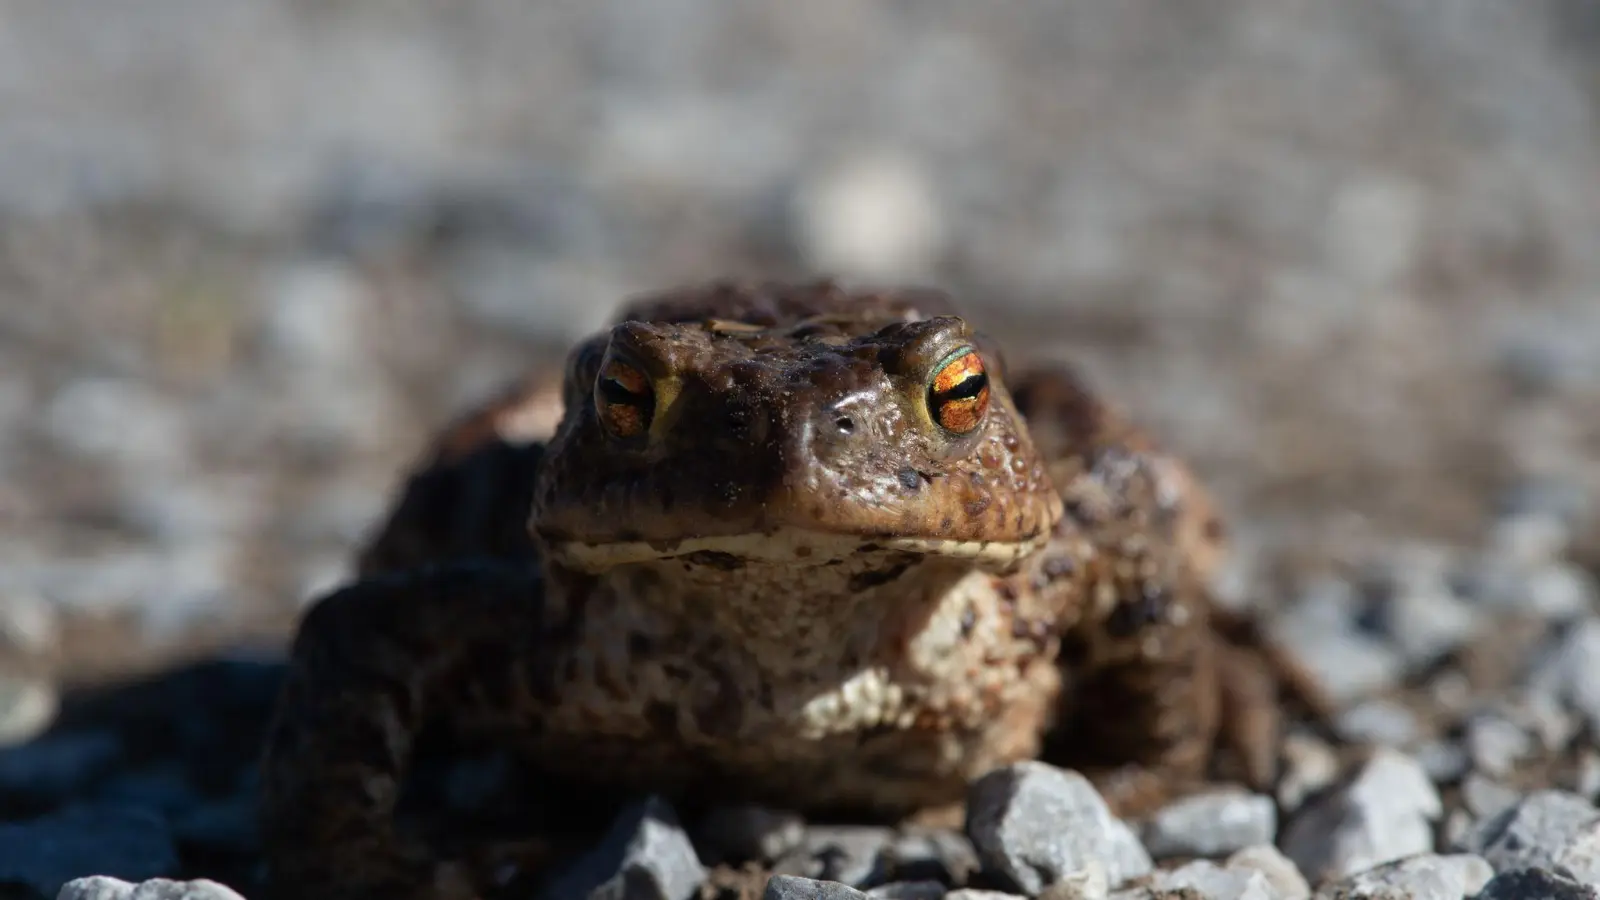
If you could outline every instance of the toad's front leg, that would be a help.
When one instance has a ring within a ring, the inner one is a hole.
[[[1108,409],[1070,371],[1044,370],[1018,379],[1014,394],[1061,490],[1070,528],[1086,539],[1093,553],[1080,572],[1085,610],[1062,645],[1063,716],[1046,743],[1046,757],[1085,770],[1122,814],[1136,815],[1199,783],[1207,775],[1219,746],[1232,752],[1235,768],[1251,786],[1264,787],[1274,774],[1281,719],[1278,704],[1280,688],[1299,694],[1307,682],[1288,677],[1281,658],[1239,639],[1217,619],[1220,614],[1208,592],[1206,580],[1222,554],[1221,531],[1209,499],[1180,460],[1161,451],[1150,438]]]
[[[290,670],[269,735],[264,762],[261,825],[275,896],[305,900],[460,900],[485,895],[487,875],[466,862],[441,860],[422,840],[409,837],[396,827],[396,807],[424,727],[474,708],[493,707],[536,718],[529,668],[541,660],[541,581],[524,567],[445,567],[373,577],[325,596],[305,617],[294,643]]]

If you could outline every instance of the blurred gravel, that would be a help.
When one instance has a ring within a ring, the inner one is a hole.
[[[137,5],[14,0],[0,4],[0,721],[0,845],[33,848],[89,815],[51,854],[0,854],[0,896],[46,896],[72,876],[214,878],[249,897],[257,874],[250,774],[285,635],[305,603],[336,582],[432,426],[518,373],[559,365],[568,340],[600,324],[627,293],[719,275],[925,281],[949,288],[1020,357],[1069,358],[1194,462],[1227,511],[1239,551],[1224,584],[1230,600],[1257,607],[1343,705],[1333,742],[1295,734],[1272,799],[1222,792],[1138,824],[1031,813],[974,836],[801,822],[783,811],[740,810],[693,839],[714,896],[759,896],[763,888],[721,861],[756,855],[792,876],[773,896],[822,896],[804,878],[837,878],[878,896],[938,896],[928,880],[978,891],[1011,887],[996,871],[1062,898],[1187,891],[1206,897],[1392,896],[1593,896],[1600,707],[1600,14],[1584,0],[1362,0],[1328,5],[1244,0],[1018,3],[996,10],[947,0],[907,3],[424,3],[419,0],[155,0]],[[659,816],[618,827],[620,872],[587,871],[585,884],[651,884],[672,895],[693,875],[686,836]],[[1157,872],[1138,884],[1060,855],[1111,835],[1125,857],[1162,856]],[[214,884],[100,880],[63,897],[224,897]],[[1044,809],[1094,809],[1053,774],[1033,772]],[[1567,868],[1515,870],[1506,859]]]

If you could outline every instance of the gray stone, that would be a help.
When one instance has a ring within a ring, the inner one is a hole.
[[[152,879],[137,884],[102,876],[94,876],[75,880],[63,886],[56,900],[245,900],[241,895],[225,885],[206,879],[187,881],[177,881],[166,879]]]
[[[545,894],[551,900],[582,897],[599,900],[685,900],[694,895],[707,874],[696,855],[692,843],[679,824],[673,808],[664,800],[654,795],[624,811],[595,849],[575,862],[553,880]]]
[[[1408,745],[1416,739],[1420,729],[1415,715],[1407,708],[1392,700],[1377,698],[1362,701],[1341,712],[1334,725],[1340,737],[1349,742],[1398,747]]]
[[[1090,860],[1084,867],[1057,880],[1048,886],[1040,895],[1040,900],[1106,900],[1109,894],[1109,878],[1105,867],[1099,860]]]
[[[37,737],[53,722],[59,707],[59,698],[55,687],[49,682],[31,678],[0,675],[0,747],[17,745]]]
[[[1284,768],[1277,787],[1277,798],[1280,805],[1286,811],[1296,810],[1306,798],[1333,783],[1339,776],[1339,757],[1328,744],[1310,735],[1292,734],[1285,739],[1283,750]]]
[[[1463,804],[1477,819],[1496,815],[1516,804],[1522,796],[1518,791],[1481,773],[1470,773],[1462,782],[1461,788]]]
[[[894,839],[894,832],[890,828],[875,826],[831,825],[811,827],[807,830],[803,844],[805,853],[809,856],[812,864],[809,874],[824,880],[836,881],[855,886],[864,886],[882,879],[883,871],[882,855]]]
[[[1433,848],[1432,821],[1442,815],[1442,803],[1426,773],[1416,761],[1400,752],[1381,747],[1347,782],[1298,812],[1288,823],[1280,842],[1285,852],[1312,881],[1345,877],[1383,862],[1429,851]]]
[[[920,881],[900,881],[883,884],[866,891],[868,897],[884,900],[940,900],[948,893],[948,887],[941,882],[928,880]]]
[[[1568,549],[1571,537],[1571,526],[1559,515],[1531,510],[1500,516],[1492,523],[1486,544],[1488,552],[1519,565],[1531,567],[1559,562]]]
[[[1144,826],[1142,837],[1146,848],[1153,857],[1193,856],[1212,857],[1222,856],[1252,845],[1272,843],[1276,829],[1276,806],[1270,797],[1235,789],[1222,789],[1189,796],[1168,805],[1154,814]]]
[[[1528,868],[1501,872],[1489,881],[1472,900],[1598,900],[1600,892],[1595,886],[1584,884],[1558,873],[1538,868]]]
[[[1541,654],[1541,660],[1530,675],[1529,684],[1533,690],[1544,693],[1573,709],[1583,717],[1591,731],[1600,731],[1600,617],[1577,623],[1559,638],[1552,652]]]
[[[1500,874],[1518,868],[1564,866],[1580,879],[1591,881],[1600,880],[1600,862],[1594,855],[1596,830],[1600,825],[1600,811],[1583,798],[1563,791],[1544,790],[1530,793],[1508,809],[1478,822],[1458,841],[1457,848],[1482,855]]]
[[[849,886],[835,881],[809,879],[797,876],[779,874],[769,879],[763,894],[764,900],[865,900],[868,895]]]
[[[265,347],[282,367],[315,367],[334,370],[348,369],[368,356],[363,338],[370,316],[371,299],[361,279],[347,266],[336,263],[298,263],[269,273],[264,285],[265,302],[259,307],[263,314],[259,332]]]
[[[1551,517],[1565,525],[1571,531],[1591,521],[1595,506],[1593,494],[1582,481],[1556,475],[1525,479],[1507,489],[1495,501],[1497,515],[1503,519],[1525,515]]]
[[[1503,558],[1485,555],[1468,573],[1463,582],[1469,597],[1477,603],[1493,611],[1536,617],[1551,621],[1568,621],[1581,617],[1593,609],[1596,588],[1593,578],[1577,566],[1569,563],[1554,563],[1532,567],[1522,566]]]
[[[46,896],[54,896],[67,882],[93,873],[134,880],[142,880],[171,874],[178,866],[177,854],[164,822],[157,813],[125,808],[78,806],[27,822],[0,825],[0,884],[18,884]]]
[[[1479,610],[1449,589],[1442,581],[1423,589],[1400,590],[1386,599],[1382,606],[1383,633],[1403,656],[1406,669],[1413,672],[1426,668],[1457,648],[1480,629],[1483,617]]]
[[[1428,741],[1415,749],[1413,755],[1434,783],[1447,783],[1459,780],[1469,771],[1471,759],[1465,749],[1456,742],[1442,739]]]
[[[1228,858],[1224,865],[1231,870],[1247,869],[1259,872],[1266,878],[1273,896],[1279,900],[1307,900],[1311,895],[1311,889],[1305,878],[1293,862],[1272,844],[1262,844],[1240,850]]]
[[[50,400],[43,420],[48,435],[64,450],[75,455],[133,469],[147,467],[168,471],[179,469],[188,456],[189,438],[185,417],[170,400],[135,380],[93,376],[85,376],[68,383]]]
[[[1103,863],[1111,884],[1152,871],[1152,861],[1130,827],[1115,817],[1088,780],[1078,773],[1062,770],[1037,761],[1026,761],[991,771],[973,784],[968,794],[967,832],[987,870],[1029,894],[1036,894],[1052,883],[1083,869],[1092,859]]]
[[[761,860],[769,862],[779,858],[800,846],[805,837],[805,821],[795,812],[751,805],[720,807],[706,814],[697,828],[695,836],[700,855],[708,862]]]
[[[1227,868],[1206,860],[1197,860],[1175,869],[1158,871],[1144,885],[1115,892],[1111,895],[1114,900],[1143,900],[1174,896],[1196,896],[1209,900],[1279,900],[1271,881],[1261,872],[1246,868]]]
[[[1403,673],[1402,659],[1395,649],[1355,628],[1355,619],[1359,612],[1355,588],[1340,579],[1325,578],[1313,583],[1284,615],[1278,617],[1272,627],[1273,635],[1296,660],[1309,671],[1334,703],[1343,704],[1396,684]]]
[[[1466,748],[1475,767],[1488,775],[1503,776],[1511,772],[1516,763],[1530,754],[1534,748],[1533,738],[1520,726],[1498,715],[1487,714],[1474,717],[1467,725],[1465,739]]]
[[[967,836],[959,832],[947,830],[926,831],[902,834],[882,853],[881,860],[888,877],[908,881],[935,880],[950,884],[964,884],[980,867],[976,850]]]
[[[91,876],[75,879],[63,885],[55,900],[129,900],[133,892],[135,885],[129,882],[105,876]]]
[[[943,224],[933,190],[914,159],[897,153],[869,152],[847,156],[804,178],[791,200],[791,227],[800,256],[812,267],[852,277],[874,279],[911,277],[928,272],[944,240]]]
[[[1441,855],[1425,853],[1384,863],[1341,880],[1324,885],[1317,893],[1318,900],[1389,900],[1400,897],[1418,900],[1456,900],[1477,893],[1494,873],[1489,864],[1483,858],[1470,854]]]
[[[945,900],[1026,900],[1022,895],[998,891],[964,888],[945,894]]]
[[[55,607],[35,590],[22,588],[0,590],[0,644],[7,652],[26,657],[40,656],[56,649],[61,637],[60,617]]]

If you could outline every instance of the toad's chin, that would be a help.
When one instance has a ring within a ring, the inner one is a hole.
[[[546,542],[546,551],[551,561],[575,569],[597,572],[617,566],[672,560],[695,566],[732,570],[752,565],[831,566],[886,555],[910,555],[961,560],[984,569],[1005,570],[1043,547],[1048,539],[1047,533],[1022,541],[963,541],[932,537],[839,534],[795,528],[784,528],[769,532],[708,536],[691,536],[659,541],[602,541],[562,540]]]

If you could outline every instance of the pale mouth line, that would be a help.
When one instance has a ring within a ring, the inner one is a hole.
[[[547,549],[556,561],[593,569],[625,564],[663,560],[702,554],[717,554],[743,562],[797,565],[821,565],[861,553],[905,552],[920,555],[969,560],[976,564],[1001,565],[1013,563],[1044,547],[1048,534],[1022,541],[961,541],[937,538],[901,537],[874,537],[828,533],[788,528],[777,532],[685,538],[670,542],[633,541],[593,543],[576,540],[551,543]]]

